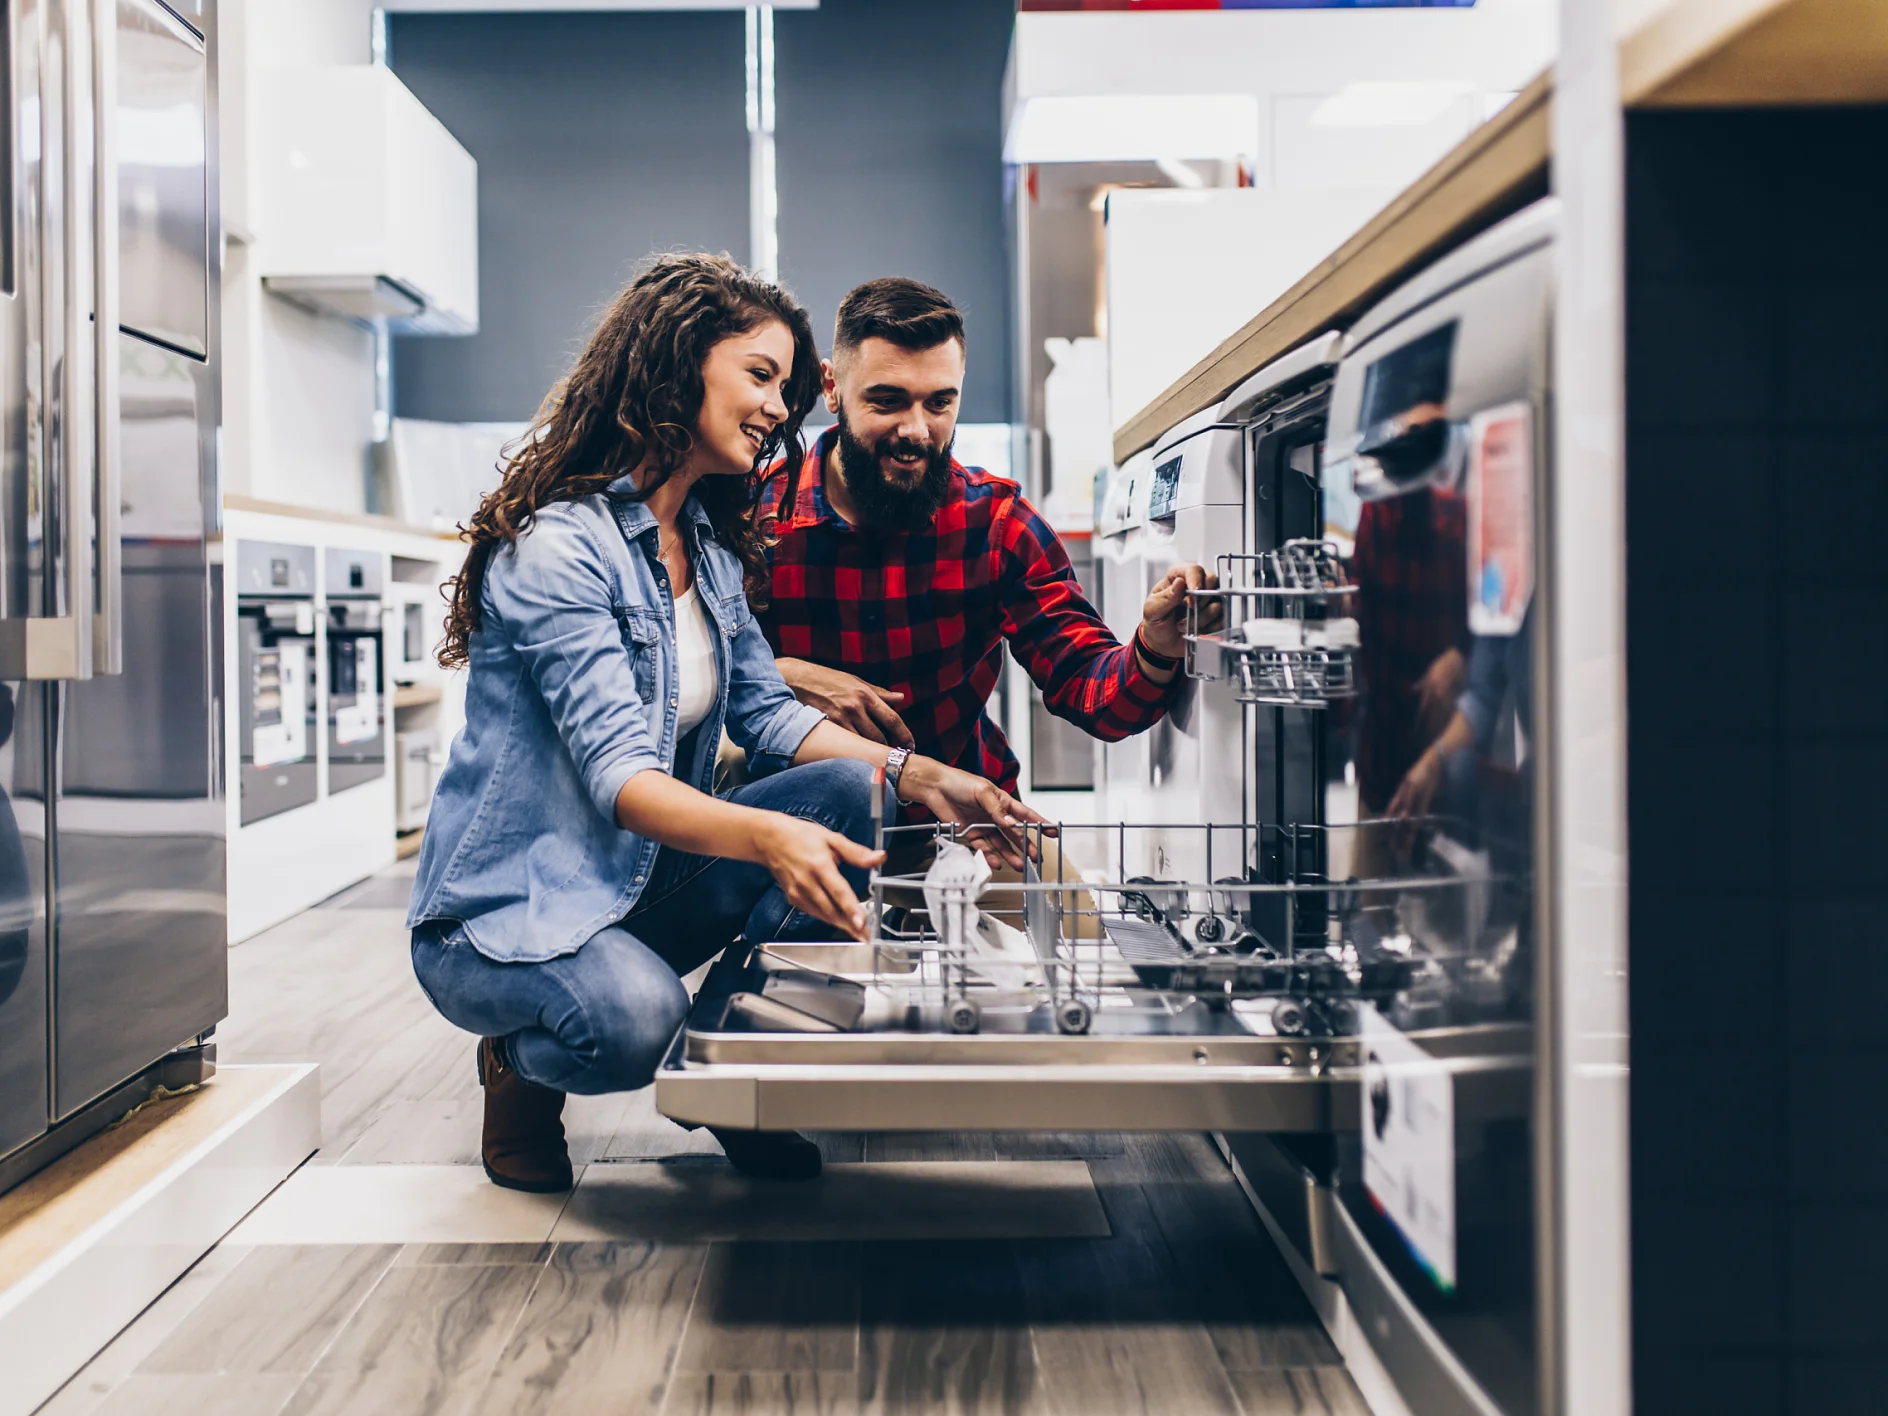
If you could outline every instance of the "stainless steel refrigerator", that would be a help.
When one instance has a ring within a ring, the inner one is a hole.
[[[209,0],[19,0],[7,7],[0,134],[0,691],[0,1159],[0,1189],[46,1133],[70,1135],[93,1120],[170,1054],[194,1044],[227,1013],[225,835],[221,740],[220,502],[217,475],[219,230],[217,225],[214,13]]]

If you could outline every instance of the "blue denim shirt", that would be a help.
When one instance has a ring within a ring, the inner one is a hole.
[[[713,539],[706,513],[691,496],[680,519],[691,546],[698,594],[718,630],[719,695],[713,713],[692,736],[688,760],[678,764],[675,612],[670,581],[657,553],[657,524],[624,477],[597,495],[544,508],[515,544],[494,552],[484,578],[481,629],[470,637],[465,729],[455,741],[430,810],[407,924],[457,919],[478,952],[497,961],[537,962],[570,953],[632,911],[651,873],[659,844],[618,827],[614,802],[622,785],[641,770],[660,770],[709,792],[722,728],[747,752],[753,774],[785,768],[823,715],[792,698],[746,602],[738,558]]]

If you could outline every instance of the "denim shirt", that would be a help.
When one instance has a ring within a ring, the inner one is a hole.
[[[663,770],[707,793],[723,725],[758,776],[785,768],[823,715],[791,697],[744,596],[739,559],[713,539],[706,513],[691,496],[679,520],[690,543],[699,597],[717,629],[718,696],[711,715],[691,737],[694,750],[678,765],[675,611],[670,580],[657,552],[657,523],[645,504],[627,499],[631,484],[623,477],[597,495],[544,508],[513,545],[493,552],[483,583],[481,629],[470,636],[465,728],[454,743],[429,813],[407,924],[456,919],[480,954],[500,962],[538,962],[570,953],[632,911],[650,875],[659,844],[617,826],[615,796],[641,770]]]

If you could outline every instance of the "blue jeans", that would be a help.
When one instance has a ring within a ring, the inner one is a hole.
[[[453,1024],[477,1035],[500,1037],[512,1067],[526,1080],[561,1091],[588,1094],[635,1090],[649,1084],[690,1008],[681,978],[713,958],[739,937],[751,942],[831,939],[834,929],[793,909],[763,865],[690,855],[663,847],[649,886],[624,922],[596,933],[573,953],[541,962],[498,963],[478,953],[454,921],[431,921],[413,930],[411,951],[416,976],[437,1010]],[[862,844],[871,844],[872,768],[855,760],[832,760],[795,767],[731,791],[723,799],[817,822]],[[864,872],[848,867],[844,872],[857,893],[865,889]]]

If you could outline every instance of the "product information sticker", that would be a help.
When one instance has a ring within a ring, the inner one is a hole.
[[[372,740],[380,733],[380,712],[377,689],[379,674],[377,647],[374,640],[363,637],[354,642],[356,695],[354,705],[337,709],[335,713],[335,736],[338,743],[349,744]]]
[[[1519,633],[1534,589],[1535,575],[1531,410],[1527,402],[1515,402],[1480,412],[1470,421],[1467,481],[1469,627],[1476,636],[1511,636]]]
[[[1445,1068],[1370,1008],[1360,1008],[1364,1057],[1362,1110],[1365,1188],[1375,1208],[1395,1226],[1415,1258],[1443,1292],[1453,1292],[1456,1280],[1454,1135],[1452,1079]]]
[[[259,651],[251,673],[252,735],[250,758],[255,767],[264,768],[300,762],[307,757],[307,649],[297,643],[275,649]]]

